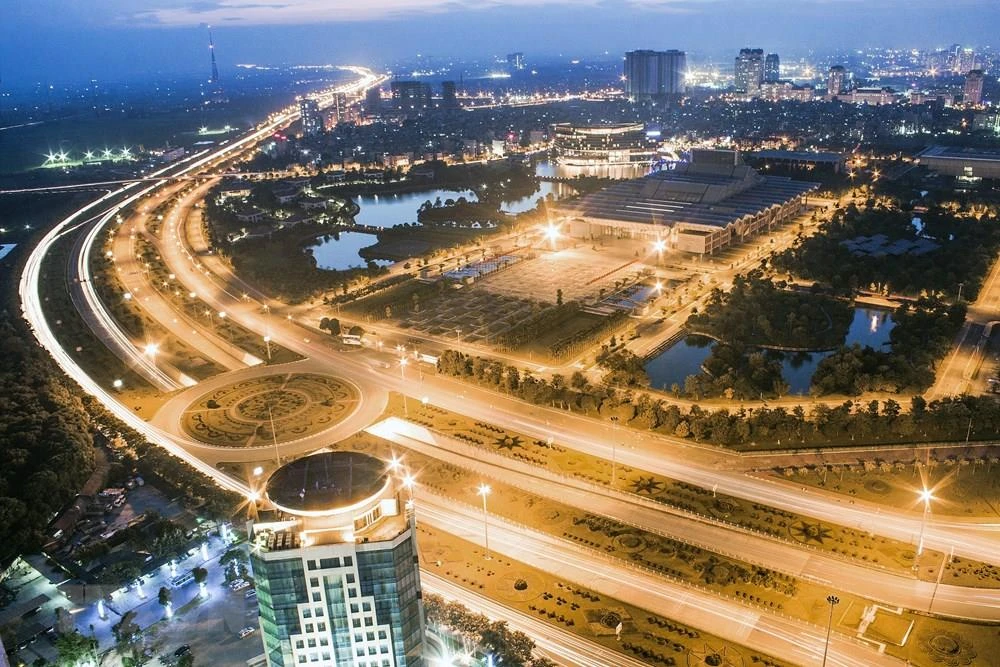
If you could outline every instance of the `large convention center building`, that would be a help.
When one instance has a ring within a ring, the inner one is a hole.
[[[690,161],[674,163],[645,177],[622,182],[572,201],[560,203],[553,212],[568,226],[568,233],[575,238],[590,239],[606,236],[664,241],[666,248],[700,254],[708,254],[794,218],[806,208],[808,194],[820,186],[816,183],[799,181],[784,177],[765,176],[743,163],[738,152],[725,150],[694,150]]]

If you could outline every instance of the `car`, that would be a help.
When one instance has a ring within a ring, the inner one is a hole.
[[[240,591],[250,586],[250,583],[246,581],[241,581],[235,582],[231,585],[232,591]]]
[[[242,629],[238,634],[241,639],[246,637],[256,632],[256,628],[251,626],[247,626]]]
[[[189,653],[191,649],[190,645],[185,644],[176,649],[174,653],[174,657],[179,657]]]
[[[251,599],[256,597],[257,593],[255,589],[252,589],[245,594],[246,599]]]

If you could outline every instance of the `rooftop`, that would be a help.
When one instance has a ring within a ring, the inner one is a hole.
[[[1000,161],[1000,149],[969,148],[965,147],[935,145],[928,148],[916,156],[919,158],[926,158],[947,159],[967,161]]]
[[[750,167],[731,160],[729,151],[720,159],[704,154],[716,151],[700,151],[693,162],[677,164],[674,169],[659,171],[643,178],[622,182],[576,200],[557,205],[562,215],[671,226],[680,223],[720,227],[725,227],[748,215],[755,215],[775,205],[783,204],[818,187],[816,183],[798,181],[783,177],[763,176]]]
[[[762,150],[754,153],[753,157],[761,159],[793,160],[800,161],[835,163],[843,162],[844,158],[841,154],[832,152],[797,151],[787,150]]]
[[[336,451],[317,454],[301,458],[283,466],[273,473],[266,485],[266,493],[271,502],[289,513],[304,512],[330,512],[357,504],[376,495],[385,486],[388,476],[385,462],[372,456],[355,452]]]

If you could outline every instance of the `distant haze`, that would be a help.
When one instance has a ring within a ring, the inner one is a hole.
[[[225,70],[237,63],[358,63],[378,66],[419,52],[439,56],[485,57],[523,50],[528,58],[559,55],[584,58],[606,52],[617,54],[633,48],[680,48],[695,54],[725,54],[747,45],[791,53],[876,46],[928,48],[956,43],[987,46],[1000,26],[1000,1],[987,0],[453,0],[193,0],[7,0],[0,25],[0,75],[6,85],[23,86],[35,82],[69,82],[87,79],[124,79],[147,73],[208,73],[206,23],[212,23],[220,64]]]

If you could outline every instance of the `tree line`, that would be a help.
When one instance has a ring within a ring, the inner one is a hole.
[[[548,379],[540,378],[500,361],[447,350],[438,357],[438,371],[535,404],[567,410],[604,419],[616,418],[618,424],[671,436],[737,448],[780,446],[787,447],[837,443],[844,445],[948,441],[993,439],[1000,436],[1000,403],[988,397],[960,396],[928,402],[920,396],[912,397],[907,411],[895,400],[861,402],[848,399],[838,405],[817,404],[809,412],[801,405],[789,409],[783,406],[709,410],[696,405],[686,409],[634,387],[624,389],[604,384],[593,384],[579,370],[567,378],[557,374]]]

